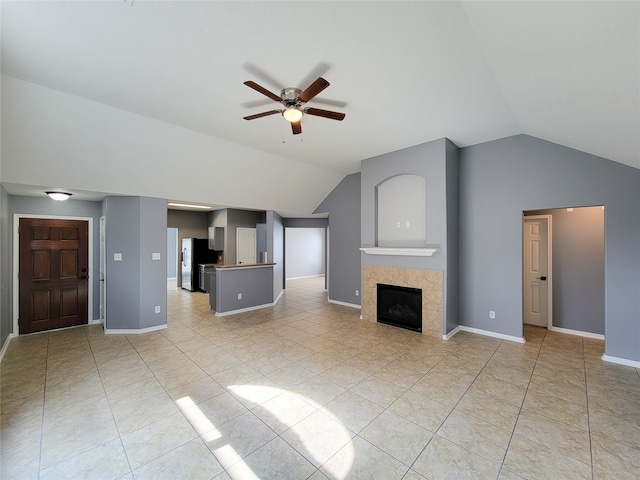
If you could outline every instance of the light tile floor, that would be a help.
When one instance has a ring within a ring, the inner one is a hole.
[[[217,319],[208,309],[207,295],[171,289],[168,296],[169,329],[142,335],[105,335],[99,325],[14,338],[0,367],[1,421],[1,479],[315,479],[422,479],[457,478],[600,479],[640,477],[640,377],[637,369],[602,362],[603,342],[526,327],[525,345],[462,332],[447,341],[359,319],[359,310],[328,304],[320,278],[292,281],[277,307]]]

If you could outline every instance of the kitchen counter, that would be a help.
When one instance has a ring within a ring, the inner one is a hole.
[[[255,264],[242,264],[220,265],[215,265],[216,270],[217,269],[225,269],[246,268],[250,268],[271,267],[277,264],[273,263],[257,263]]]
[[[216,316],[223,316],[266,307],[273,306],[273,267],[276,263],[262,263],[258,264],[215,265],[215,271],[209,274],[210,298],[211,309],[216,312]]]

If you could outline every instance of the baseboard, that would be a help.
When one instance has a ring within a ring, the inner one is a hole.
[[[310,278],[321,277],[326,276],[323,274],[315,274],[313,275],[302,276],[294,277],[289,277],[285,279],[287,280],[294,280]]]
[[[602,340],[606,339],[604,335],[581,331],[576,330],[557,327],[552,326],[547,329],[550,331],[583,337]]]
[[[459,326],[458,326],[453,329],[453,330],[446,334],[445,334],[442,336],[443,340],[448,340],[452,338],[454,336],[461,331],[461,327]]]
[[[248,312],[251,311],[265,308],[272,307],[276,304],[274,303],[266,303],[268,304],[264,304],[245,308],[230,311],[222,312],[216,312],[215,315],[217,317],[222,317],[235,314]]]
[[[279,301],[284,293],[284,291],[283,289],[274,301],[273,303],[274,307]]]
[[[105,329],[105,334],[141,334],[148,333],[165,329],[169,326],[165,323],[164,325],[160,325],[152,327],[149,327],[141,329]]]
[[[333,300],[329,298],[328,301],[328,302],[333,304],[340,305],[353,308],[361,309],[361,305],[344,302],[335,300]]]
[[[640,361],[636,361],[617,357],[615,357],[604,354],[601,358],[604,361],[632,367],[636,368],[640,368]]]
[[[88,324],[92,325],[97,324],[102,324],[102,323],[101,319],[93,319],[88,322]]]
[[[18,336],[12,333],[7,336],[7,337],[1,349],[0,350],[0,364],[5,354],[8,349],[11,339]]]
[[[498,333],[481,329],[460,325],[451,332],[458,333],[457,330],[476,334],[500,339],[514,342],[519,343],[525,343],[525,337],[517,337]],[[449,338],[454,335],[450,333]]]

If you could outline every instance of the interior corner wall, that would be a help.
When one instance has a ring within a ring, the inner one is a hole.
[[[12,257],[10,248],[11,228],[11,218],[9,212],[9,196],[4,187],[0,186],[0,350],[4,346],[7,339],[12,332],[13,328],[13,303],[12,299],[13,287],[11,281],[11,273]]]
[[[165,257],[167,250],[167,219],[166,200],[157,198],[141,197],[140,202],[140,257],[139,267],[140,271],[140,299],[139,303],[140,321],[140,328],[145,329],[167,325],[167,266]],[[160,306],[160,313],[155,313],[156,306]],[[153,254],[158,254],[158,260],[153,260]]]
[[[446,206],[447,228],[447,267],[444,280],[446,285],[445,292],[445,313],[445,332],[449,333],[459,325],[460,318],[459,313],[459,237],[459,197],[460,193],[459,184],[460,167],[459,162],[459,148],[447,139],[446,144]]]
[[[329,239],[327,248],[328,258],[327,280],[329,300],[346,303],[352,305],[361,305],[361,297],[356,295],[356,291],[362,291],[361,278],[360,238],[361,212],[361,173],[356,173],[345,176],[342,180],[316,209],[314,213],[329,213],[328,222]]]
[[[105,330],[137,330],[141,328],[139,315],[140,309],[140,234],[140,197],[108,197],[104,199],[106,220],[105,235],[106,254],[105,264],[106,316]],[[121,262],[114,259],[115,253],[121,255]]]
[[[267,237],[267,247],[268,257],[272,259],[271,262],[276,263],[273,267],[273,302],[279,298],[285,287],[284,270],[284,227],[282,217],[272,210],[266,211]]]
[[[106,330],[139,330],[162,326],[167,324],[166,305],[166,263],[162,260],[166,247],[166,234],[167,224],[166,201],[161,199],[138,197],[107,197],[105,201],[106,231]],[[152,260],[152,253],[161,253],[160,260]],[[121,254],[122,261],[116,261],[113,254]],[[162,311],[156,315],[155,308],[158,304]]]
[[[605,355],[640,362],[640,208],[640,170],[526,135],[518,135],[460,149],[460,312],[462,325],[518,337],[522,337],[522,215],[524,211],[549,209],[581,205],[605,205]],[[489,319],[488,310],[496,311],[496,319]]]

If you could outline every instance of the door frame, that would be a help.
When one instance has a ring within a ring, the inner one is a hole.
[[[19,279],[18,275],[19,269],[19,224],[21,218],[63,220],[88,221],[88,256],[89,274],[88,297],[88,324],[100,323],[100,319],[93,319],[93,279],[94,275],[93,268],[93,258],[94,254],[93,241],[93,217],[65,216],[37,214],[21,214],[15,213],[13,216],[13,317],[13,331],[12,335],[19,336],[19,327],[18,323],[19,313]]]
[[[553,286],[552,263],[552,215],[548,214],[540,215],[525,215],[523,211],[521,232],[524,232],[525,219],[547,219],[547,290],[548,288],[547,316],[548,320],[546,328],[550,331],[553,327]],[[522,312],[523,310],[522,323],[524,327],[524,291],[525,287],[524,280],[524,259],[525,255],[524,242],[524,234],[521,241],[522,255],[523,262],[522,265]]]

